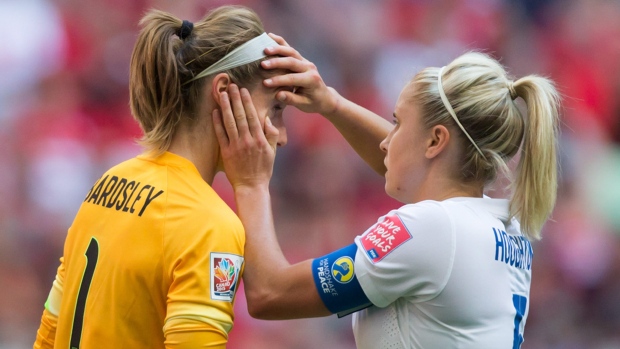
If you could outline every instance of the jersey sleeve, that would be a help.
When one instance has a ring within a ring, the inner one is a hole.
[[[219,219],[213,219],[204,226],[186,225],[178,231],[170,231],[165,246],[165,265],[170,281],[167,298],[167,311],[164,328],[166,348],[224,348],[233,322],[233,301],[241,279],[243,264],[243,228],[240,222],[213,223]]]
[[[39,349],[54,348],[55,336],[63,291],[64,277],[65,272],[64,257],[60,258],[60,259],[60,264],[54,281],[47,300],[46,299],[45,308],[41,320],[40,326],[37,332],[34,345],[34,349]]]
[[[440,203],[426,201],[420,203],[404,206],[382,217],[362,235],[355,238],[358,249],[355,261],[356,275],[365,294],[374,305],[384,307],[401,297],[409,297],[414,301],[424,301],[432,299],[442,291],[449,278],[454,260],[455,246],[454,230],[451,219]]]

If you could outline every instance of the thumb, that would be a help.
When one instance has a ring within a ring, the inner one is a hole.
[[[279,135],[279,131],[271,122],[270,118],[267,116],[265,120],[265,136],[268,142],[273,149],[275,149],[276,148]]]
[[[304,105],[307,105],[309,102],[308,98],[302,95],[298,94],[288,91],[279,91],[277,97],[278,100],[285,103],[285,104],[293,106],[298,108]]]

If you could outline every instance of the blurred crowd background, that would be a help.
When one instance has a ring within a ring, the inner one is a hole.
[[[31,348],[62,249],[66,231],[89,188],[105,169],[140,152],[134,141],[140,132],[128,109],[128,63],[137,32],[137,24],[145,10],[154,6],[195,22],[209,9],[227,3],[247,4],[261,16],[267,31],[280,34],[318,67],[325,81],[345,96],[389,119],[400,89],[419,70],[427,66],[442,66],[466,50],[483,50],[500,59],[516,77],[534,72],[554,79],[563,95],[561,153],[561,180],[556,210],[543,232],[544,239],[535,243],[532,293],[523,349],[620,349],[620,0],[251,0],[234,2],[193,0],[0,0],[0,243],[0,349]],[[383,192],[384,180],[366,167],[325,119],[290,109],[285,110],[289,144],[278,151],[273,187],[275,221],[284,252],[292,263],[320,255],[347,244],[390,209],[400,206]],[[350,317],[286,321],[258,321],[248,316],[243,292],[237,293],[236,324],[230,336],[230,349],[354,348]],[[231,206],[235,205],[231,188],[221,173],[213,185]]]

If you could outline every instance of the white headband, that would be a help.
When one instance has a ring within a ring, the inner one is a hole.
[[[227,54],[221,59],[204,70],[190,80],[184,83],[187,83],[212,74],[221,72],[250,63],[266,57],[264,50],[269,47],[277,46],[280,45],[266,33],[264,33],[246,42]]]
[[[452,107],[447,98],[443,89],[442,82],[442,74],[445,67],[444,65],[438,72],[438,90],[443,103],[445,107],[454,120],[457,124],[473,145],[478,152],[486,159],[484,155],[481,150],[465,129],[458,119],[455,112]]]

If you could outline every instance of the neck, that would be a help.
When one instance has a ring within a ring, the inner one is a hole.
[[[196,167],[202,178],[210,185],[212,185],[217,169],[219,157],[219,148],[212,127],[205,123],[201,123],[188,126],[182,125],[173,138],[172,142],[168,151],[183,157],[192,162]]]
[[[475,181],[467,182],[456,178],[449,174],[458,172],[451,164],[441,163],[436,163],[435,166],[432,166],[421,181],[418,187],[419,189],[414,195],[413,202],[417,202],[425,200],[430,200],[441,201],[455,197],[473,197],[482,198],[484,190],[484,183]]]
[[[414,202],[417,202],[425,200],[430,200],[441,201],[455,197],[472,197],[483,198],[483,185],[477,182],[465,183],[446,178],[436,178],[431,180],[430,179],[421,185],[421,189],[416,194],[414,198]]]

